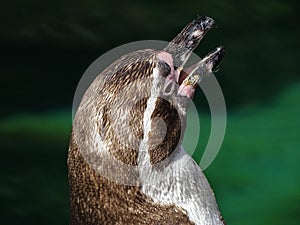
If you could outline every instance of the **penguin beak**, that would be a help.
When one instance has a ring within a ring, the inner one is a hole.
[[[222,46],[218,47],[206,55],[203,59],[189,67],[184,69],[184,66],[189,59],[192,53],[198,46],[205,35],[209,30],[216,27],[214,20],[210,17],[202,16],[203,17],[198,17],[186,26],[167,46],[164,50],[172,55],[174,68],[175,81],[179,85],[178,92],[179,95],[189,98],[192,98],[194,94],[197,85],[201,80],[204,76],[209,74],[217,68],[221,61],[225,53],[224,47]]]
[[[179,86],[178,93],[180,96],[184,96],[188,98],[192,98],[193,96],[198,83],[202,80],[203,77],[208,75],[214,71],[219,65],[221,61],[225,54],[225,50],[223,46],[220,46],[215,49],[206,55],[203,59],[196,63],[185,69],[181,69],[180,74],[179,72],[178,84]]]
[[[216,26],[214,20],[209,17],[203,16],[197,18],[190,23],[172,40],[164,50],[168,52],[173,56],[174,61],[174,65],[177,69],[183,67],[188,60],[192,52],[196,49],[207,32],[207,31]]]
[[[179,77],[178,84],[181,85],[182,83],[187,81],[193,79],[192,77],[198,76],[199,78],[198,83],[202,78],[202,77],[209,74],[217,69],[219,65],[225,54],[225,50],[223,46],[219,46],[207,54],[203,59],[196,63],[181,71],[179,75]]]

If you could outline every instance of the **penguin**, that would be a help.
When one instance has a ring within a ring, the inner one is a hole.
[[[132,52],[120,57],[96,77],[83,96],[74,118],[67,159],[70,194],[70,225],[140,224],[185,225],[193,224],[200,225],[221,225],[225,224],[217,205],[214,194],[205,176],[199,167],[183,148],[182,141],[186,124],[186,113],[190,102],[200,79],[209,74],[218,66],[225,52],[224,47],[218,47],[209,53],[201,60],[188,68],[184,69],[185,64],[208,30],[215,26],[214,20],[207,16],[198,17],[191,22],[162,50],[146,49]]]

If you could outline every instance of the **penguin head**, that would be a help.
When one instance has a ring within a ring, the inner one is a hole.
[[[101,74],[97,76],[84,95],[75,116],[73,123],[73,132],[82,154],[87,161],[95,169],[99,169],[104,157],[110,157],[115,162],[121,162],[117,165],[134,167],[138,166],[138,159],[145,151],[151,166],[159,163],[168,158],[178,147],[181,142],[185,128],[186,110],[194,94],[198,81],[205,75],[209,74],[219,64],[224,53],[223,47],[219,47],[196,64],[184,69],[185,64],[208,30],[214,27],[214,21],[208,17],[198,17],[185,27],[169,44],[165,49],[161,50],[146,49],[132,52],[121,57],[104,70]],[[115,163],[107,163],[105,169],[111,166]]]

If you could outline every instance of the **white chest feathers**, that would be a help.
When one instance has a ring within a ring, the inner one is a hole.
[[[222,218],[215,200],[214,194],[205,176],[201,170],[191,157],[186,152],[181,145],[179,151],[173,160],[166,166],[162,169],[157,169],[157,167],[153,167],[149,164],[139,165],[140,169],[139,171],[142,182],[141,191],[152,198],[157,204],[173,204],[185,210],[191,221],[198,225],[223,225]]]

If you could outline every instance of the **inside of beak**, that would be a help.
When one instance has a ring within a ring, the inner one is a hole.
[[[206,55],[203,59],[187,68],[183,69],[182,67],[176,68],[175,69],[177,76],[176,75],[176,80],[179,86],[183,84],[184,85],[189,85],[196,86],[199,81],[205,76],[208,75],[217,69],[225,54],[225,50],[223,46],[220,46],[215,49]]]

